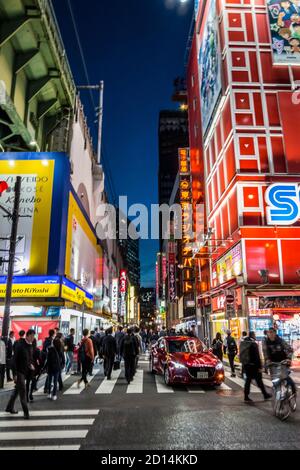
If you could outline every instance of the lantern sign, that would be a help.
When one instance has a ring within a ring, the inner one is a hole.
[[[8,182],[2,181],[0,181],[0,196],[1,196],[3,192],[7,191],[9,187],[7,183]]]
[[[119,281],[120,285],[120,292],[121,296],[120,307],[120,315],[122,319],[124,319],[126,315],[127,310],[126,309],[126,303],[127,283],[127,271],[125,270],[121,270],[120,273],[120,277]]]

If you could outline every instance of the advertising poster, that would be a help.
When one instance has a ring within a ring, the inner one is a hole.
[[[209,123],[212,117],[222,91],[221,68],[221,61],[218,20],[216,8],[216,0],[211,0],[202,39],[200,39],[199,65],[200,83],[201,114],[202,116],[202,129],[203,135],[205,134]]]
[[[16,338],[20,337],[18,334],[21,329],[27,331],[30,329],[34,329],[36,333],[37,345],[40,349],[42,346],[44,341],[48,336],[49,329],[53,329],[59,326],[59,321],[39,321],[38,318],[36,319],[33,318],[32,321],[12,320],[11,325],[11,330],[14,331]]]
[[[214,286],[221,284],[232,279],[237,276],[241,275],[243,272],[243,266],[242,259],[241,246],[242,245],[238,244],[234,247],[213,266],[213,282]]]
[[[272,0],[267,0],[267,4],[269,21],[270,32],[272,44],[273,58],[274,64],[284,64],[289,65],[300,64],[300,0],[290,0],[286,1]]]
[[[96,283],[96,272],[98,260],[101,256],[100,248],[97,244],[97,239],[93,231],[80,208],[73,194],[70,192],[68,219],[67,243],[66,252],[66,260],[65,271],[67,276],[75,282],[81,285],[85,291],[92,292]]]
[[[18,227],[18,234],[19,238],[17,242],[14,275],[24,275],[29,272],[33,274],[47,274],[49,242],[52,202],[52,195],[54,175],[54,169],[55,163],[53,159],[46,162],[43,160],[22,160],[0,160],[0,180],[5,181],[8,185],[8,190],[4,192],[0,195],[0,204],[6,208],[9,212],[13,212],[14,196],[14,188],[17,176],[21,176],[22,180],[21,183],[20,216]],[[11,229],[11,223],[6,214],[0,210],[0,249],[2,254],[9,249],[9,240]],[[0,266],[0,275],[7,275],[7,262]],[[39,255],[43,252],[43,256]]]

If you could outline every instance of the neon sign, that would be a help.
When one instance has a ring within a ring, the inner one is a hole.
[[[281,225],[286,226],[294,224],[300,217],[300,193],[299,195],[300,188],[298,183],[275,183],[268,187],[265,195],[265,199],[267,206],[266,210],[267,218],[267,225]]]

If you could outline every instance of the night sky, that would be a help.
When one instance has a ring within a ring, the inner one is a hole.
[[[158,174],[158,116],[160,110],[177,107],[177,103],[172,103],[173,80],[178,76],[184,74],[184,59],[194,2],[190,0],[183,4],[178,0],[70,0],[80,36],[91,84],[97,84],[102,78],[105,82],[104,109],[103,162],[105,173],[110,172],[113,180],[114,192],[107,180],[107,189],[110,196],[128,195],[129,204],[138,203],[149,205],[158,202],[157,178]],[[67,0],[53,0],[65,46],[76,84],[87,84],[71,18]],[[155,284],[155,257],[158,247],[158,241],[141,241],[142,286],[150,286]],[[97,129],[94,123],[92,101],[87,91],[83,99],[96,146]],[[98,104],[98,95],[94,94],[94,100]]]

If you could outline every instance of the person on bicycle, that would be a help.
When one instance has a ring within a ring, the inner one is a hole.
[[[269,366],[273,363],[280,363],[283,361],[287,361],[287,365],[290,366],[293,352],[293,350],[288,343],[278,336],[275,328],[272,327],[268,330],[267,337],[263,344],[263,351],[266,365]],[[288,376],[287,381],[290,386],[291,386],[293,394],[296,394],[296,387],[294,382],[290,376]]]

